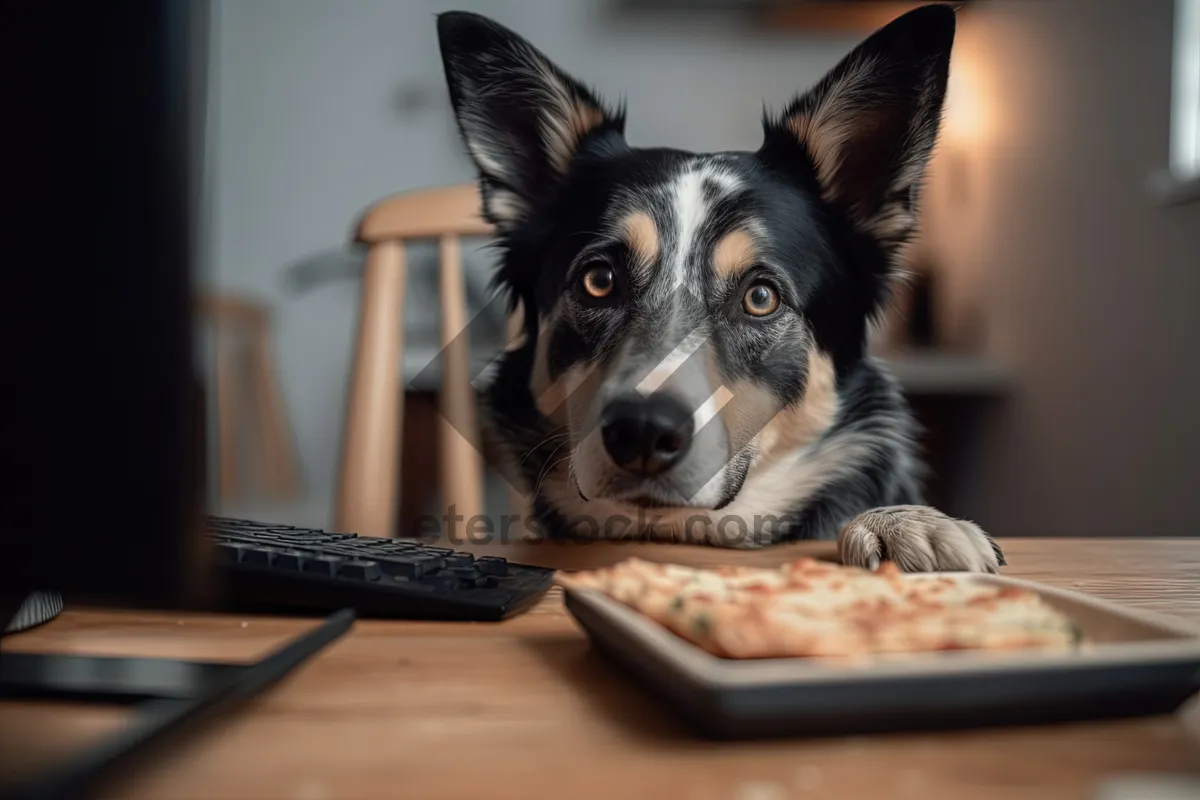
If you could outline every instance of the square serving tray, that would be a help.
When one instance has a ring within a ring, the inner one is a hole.
[[[1084,594],[1006,577],[971,573],[938,573],[939,577],[1030,589],[1078,623],[1087,645],[1073,653],[952,651],[884,658],[852,665],[803,659],[730,660],[711,655],[637,612],[594,590],[566,589],[565,605],[598,648],[703,734],[721,739],[787,735],[829,735],[1028,724],[1170,714],[1200,689],[1200,629],[1177,620],[1131,609]]]

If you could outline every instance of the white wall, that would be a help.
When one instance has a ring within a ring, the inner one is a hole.
[[[610,97],[626,96],[629,112],[628,135],[634,144],[665,144],[692,149],[756,148],[763,101],[778,106],[820,77],[852,44],[849,40],[770,38],[737,33],[724,21],[614,23],[604,18],[600,0],[477,0],[458,3],[406,0],[215,0],[213,9],[208,256],[208,279],[221,289],[260,296],[276,308],[276,345],[281,378],[313,502],[303,522],[327,524],[336,466],[357,301],[357,280],[325,282],[304,293],[290,293],[284,280],[293,266],[354,267],[343,246],[356,215],[376,198],[401,190],[468,180],[472,176],[449,116],[435,34],[434,12],[455,7],[480,11],[524,33],[551,57]],[[420,322],[408,339],[415,345],[433,333],[423,296],[410,294],[409,314]],[[398,96],[417,96],[415,107],[403,112]]]
[[[1170,124],[1172,0],[996,0],[964,13],[961,43],[980,95],[978,128],[963,141],[966,194],[940,198],[937,236],[949,268],[948,322],[960,338],[979,340],[987,352],[1009,365],[1019,379],[1015,394],[993,421],[959,500],[985,527],[1002,534],[1141,536],[1200,534],[1195,505],[1200,447],[1200,361],[1194,348],[1200,340],[1200,204],[1161,208],[1145,188],[1149,175],[1168,166]]]

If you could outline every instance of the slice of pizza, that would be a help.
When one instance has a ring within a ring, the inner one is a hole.
[[[604,569],[559,574],[557,581],[568,589],[592,589],[605,594],[716,656],[737,659],[806,657],[837,658],[969,649],[1070,648],[1080,640],[1079,632],[1071,620],[1044,602],[1036,593],[1017,588],[939,576],[907,576],[890,563],[872,571],[803,558],[774,569],[739,567],[704,569],[630,559]]]

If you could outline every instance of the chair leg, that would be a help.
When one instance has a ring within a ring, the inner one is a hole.
[[[228,329],[229,323],[218,323],[215,332],[215,352],[217,409],[218,484],[221,504],[239,499],[239,456],[238,437],[239,405],[237,395],[237,362],[234,351],[237,342]]]
[[[406,267],[402,242],[376,243],[368,253],[362,287],[361,314],[355,352],[352,380],[348,401],[334,523],[336,530],[375,536],[393,536],[396,516],[403,402],[401,367],[403,348],[403,312],[406,275]]]
[[[474,392],[470,383],[469,343],[466,331],[466,301],[461,258],[461,246],[457,236],[443,236],[440,245],[441,260],[439,274],[443,377],[441,404],[440,437],[442,455],[441,484],[443,505],[454,520],[448,520],[444,534],[463,538],[466,534],[465,526],[484,512],[483,493],[483,461],[480,450]]]

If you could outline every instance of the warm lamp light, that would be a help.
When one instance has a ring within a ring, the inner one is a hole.
[[[969,49],[964,48],[957,53],[952,62],[948,86],[944,119],[945,136],[956,144],[964,144],[978,141],[985,136],[988,122],[986,96],[979,73],[977,61]]]

